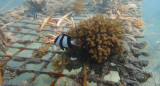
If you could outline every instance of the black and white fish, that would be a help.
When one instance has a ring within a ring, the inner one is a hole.
[[[64,50],[64,48],[72,48],[72,45],[76,45],[76,40],[71,40],[71,37],[65,34],[62,34],[60,35],[55,39],[54,44],[58,46],[60,46],[61,49]]]
[[[37,18],[37,14],[38,13],[34,12],[33,13],[34,20],[38,19]]]
[[[71,17],[74,17],[76,14],[74,11],[71,15]]]

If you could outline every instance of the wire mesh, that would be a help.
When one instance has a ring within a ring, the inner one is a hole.
[[[31,46],[32,46],[33,43],[43,44],[46,43],[41,41],[41,40],[47,32],[47,34],[49,33],[53,34],[54,32],[55,34],[54,29],[57,27],[53,27],[49,25],[46,25],[45,30],[43,30],[40,32],[39,32],[38,28],[34,26],[38,25],[42,25],[40,24],[39,24],[34,21],[28,20],[30,18],[25,17],[19,21],[17,21],[11,24],[6,26],[5,29],[2,30],[6,33],[8,33],[9,32],[14,34],[16,34],[12,36],[16,38],[14,39],[17,41],[12,42],[12,45],[9,45],[9,49],[12,48],[17,50],[11,55],[0,54],[0,57],[2,57],[2,59],[6,57],[8,57],[8,59],[4,64],[5,66],[8,62],[12,61],[17,62],[24,62],[20,65],[17,66],[19,67],[8,66],[4,69],[7,70],[4,75],[5,75],[4,82],[6,83],[11,79],[15,78],[16,76],[21,74],[23,72],[29,72],[34,73],[33,77],[31,79],[29,83],[28,81],[28,85],[29,85],[41,74],[49,74],[49,72],[44,72],[43,70],[50,64],[52,59],[56,54],[57,53],[61,53],[61,51],[58,51],[51,49],[46,52],[50,52],[47,54],[51,54],[51,56],[49,58],[45,59],[40,59],[34,58],[37,53],[38,49],[39,51],[39,46],[32,48],[28,47]],[[33,70],[27,70],[26,66],[31,63],[36,64],[44,63],[37,71]],[[28,53],[28,51],[36,51],[29,57],[26,56],[28,55],[24,55]],[[20,44],[18,43],[23,44],[20,48],[20,46],[16,46],[13,44]],[[73,26],[69,25],[65,27],[63,28],[70,28]],[[22,52],[25,53],[23,56],[19,56]],[[25,38],[26,36],[30,36],[31,37],[27,39]],[[74,20],[81,20],[78,18]],[[10,84],[4,84],[4,86],[8,85]],[[48,16],[43,16],[44,18]],[[18,86],[20,85],[16,85],[14,86]],[[18,73],[21,72],[20,74]],[[30,39],[31,38],[33,39]],[[19,40],[16,40],[17,39]]]
[[[30,15],[24,15],[24,9],[15,8],[13,9],[5,12],[1,14],[0,15],[5,17],[1,18],[0,19],[0,20],[6,23],[5,25],[1,25],[0,23],[1,29],[6,35],[7,33],[9,38],[10,37],[11,44],[9,44],[9,51],[12,51],[12,54],[4,54],[0,53],[1,61],[0,67],[1,65],[1,71],[5,71],[3,75],[4,81],[3,85],[6,86],[22,86],[22,85],[18,83],[23,80],[15,78],[22,75],[22,78],[24,73],[31,73],[30,78],[26,84],[24,85],[31,85],[41,74],[45,74],[51,76],[49,77],[54,78],[53,84],[56,82],[59,77],[63,76],[68,77],[73,79],[77,79],[77,77],[81,78],[82,80],[83,76],[82,75],[76,76],[78,75],[70,74],[63,74],[60,72],[57,73],[49,71],[48,66],[49,68],[52,61],[51,60],[57,55],[55,54],[60,54],[64,51],[60,51],[55,48],[55,46],[53,46],[47,50],[46,49],[47,54],[41,58],[35,58],[38,52],[40,45],[47,44],[41,40],[48,34],[56,34],[55,29],[56,31],[57,27],[47,24],[43,30],[39,32],[40,26],[43,24],[31,19]],[[112,67],[114,68],[110,70],[114,70],[117,69],[121,74],[121,78],[125,78],[125,73],[129,73],[127,71],[128,69],[132,69],[136,71],[136,72],[140,70],[141,73],[145,73],[148,79],[149,75],[142,71],[138,68],[133,67],[131,66],[130,68],[130,64],[132,65],[133,64],[134,66],[134,61],[128,65],[122,64],[123,65],[119,65],[119,63],[117,68]],[[106,85],[117,86],[121,86],[121,83],[111,82],[100,78],[95,75],[88,75],[87,78],[91,81],[103,83]],[[79,17],[74,17],[75,22],[78,22],[83,19],[86,19],[88,15],[94,15],[94,13],[90,12],[85,12],[86,14],[78,16]],[[44,15],[43,15],[39,13],[38,16],[42,21],[49,16],[48,14]],[[62,28],[65,30],[59,32],[67,31],[66,30],[72,27],[72,25],[66,25]],[[55,13],[54,16],[55,18],[63,16],[61,13]],[[133,38],[142,38],[145,36],[142,36],[134,35]],[[12,84],[12,80],[14,80],[15,79],[19,80],[21,81],[15,82],[17,83]],[[84,8],[83,12],[88,10],[88,8]],[[140,60],[135,63],[142,64]],[[140,6],[137,11],[140,13],[141,9],[140,10]],[[119,8],[115,6],[109,6],[113,9],[114,7]],[[35,67],[28,67],[29,65],[33,65]],[[2,8],[0,11],[4,9],[9,5],[6,5],[5,8]],[[140,52],[138,52],[138,55],[143,54]],[[132,82],[134,83],[139,84],[139,82]],[[11,4],[13,0],[7,4]],[[134,43],[129,44],[132,46]],[[138,13],[138,17],[142,17],[139,15]],[[127,59],[128,62],[131,59]],[[106,66],[106,69],[105,67],[103,68],[108,70]],[[130,80],[131,79],[127,80],[126,81],[126,82]],[[139,50],[136,47],[137,51]],[[131,49],[135,49],[134,47]],[[115,2],[110,1],[113,3]],[[124,16],[123,13],[122,16]],[[133,14],[132,17],[134,17]],[[19,10],[17,11],[14,10]],[[11,18],[9,17],[12,16]],[[15,63],[13,64],[10,63]]]

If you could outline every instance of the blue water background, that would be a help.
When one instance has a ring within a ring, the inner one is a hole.
[[[2,8],[10,2],[13,1],[15,2],[12,3],[0,12],[0,13],[5,11],[8,10],[13,9],[11,8],[16,7],[22,5],[23,0],[0,0],[0,8]]]
[[[144,36],[145,36],[143,40],[147,40],[148,42],[148,44],[146,50],[150,53],[150,57],[146,57],[142,58],[145,59],[149,61],[149,66],[144,69],[145,71],[150,72],[153,74],[153,78],[149,79],[146,84],[145,82],[144,85],[145,86],[160,86],[160,0],[144,0],[143,3],[143,8],[142,6],[143,12],[143,17],[145,24],[146,28],[145,26],[145,32]]]

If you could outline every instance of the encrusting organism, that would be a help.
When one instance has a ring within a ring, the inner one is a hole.
[[[63,69],[70,63],[67,57],[65,56],[67,55],[56,55],[58,56],[54,58],[52,63],[53,69],[54,70],[56,71],[57,70]]]
[[[99,63],[108,59],[109,59],[110,55],[113,54],[117,54],[122,52],[123,50],[122,43],[123,45],[123,37],[124,31],[122,26],[122,22],[119,20],[112,20],[105,16],[101,14],[97,14],[99,15],[96,15],[87,19],[87,20],[82,21],[81,20],[79,24],[75,26],[75,28],[70,29],[67,33],[73,40],[77,40],[78,48],[74,49],[75,48],[69,49],[67,49],[67,52],[70,53],[74,53],[78,54],[84,59],[93,59]]]
[[[48,52],[49,48],[54,44],[43,44],[39,49],[36,54],[35,57],[36,58],[41,58],[47,54],[48,54]],[[42,40],[43,42],[47,42],[49,39],[46,37],[45,36]],[[35,53],[37,51],[32,52]]]

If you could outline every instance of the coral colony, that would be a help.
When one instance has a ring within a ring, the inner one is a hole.
[[[58,81],[61,81],[61,84],[66,85],[66,82],[60,78],[65,77],[72,79],[69,85],[78,86],[92,86],[91,83],[96,86],[141,86],[141,84],[147,81],[152,75],[149,73],[143,71],[143,67],[145,67],[148,65],[148,61],[138,59],[140,55],[149,56],[148,52],[142,51],[148,43],[145,41],[140,42],[137,40],[144,37],[141,32],[144,27],[144,23],[141,14],[141,0],[131,0],[133,1],[125,0],[24,0],[24,7],[20,7],[9,10],[4,12],[0,14],[1,18],[0,19],[0,58],[0,84],[3,86],[23,86],[38,85],[38,79],[36,78],[43,77],[39,75],[50,75],[46,78],[40,78],[43,80],[48,81],[52,79],[52,82],[45,83],[54,86],[59,86]],[[120,80],[117,82],[110,80],[106,80],[105,77],[110,74],[111,71],[116,71]],[[21,82],[15,82],[17,78],[26,73],[30,73],[34,75],[28,78],[21,79]],[[64,72],[64,70],[73,71],[79,69],[78,74],[68,74]],[[36,66],[35,69],[27,69],[28,64],[33,65],[39,65],[38,70]],[[13,66],[12,62],[16,63],[18,65]],[[29,39],[24,37],[29,36]],[[94,15],[92,16],[86,16],[88,15]],[[19,61],[22,64],[18,64]],[[49,66],[50,63],[53,66]],[[14,81],[15,83],[10,83]],[[53,69],[52,71],[49,69]]]
[[[73,39],[77,40],[78,45],[78,49],[75,50],[71,48],[71,49],[66,52],[73,54],[77,52],[79,52],[79,58],[84,59],[86,59],[85,60],[90,58],[90,60],[93,59],[97,61],[98,63],[102,63],[102,61],[109,59],[110,55],[113,54],[117,54],[122,52],[123,50],[123,44],[124,34],[124,30],[122,26],[122,22],[118,20],[112,20],[107,17],[106,17],[103,15],[99,14],[92,17],[87,19],[88,20],[80,21],[80,23],[74,28],[73,28],[66,32],[68,33],[66,34],[70,35]]]

